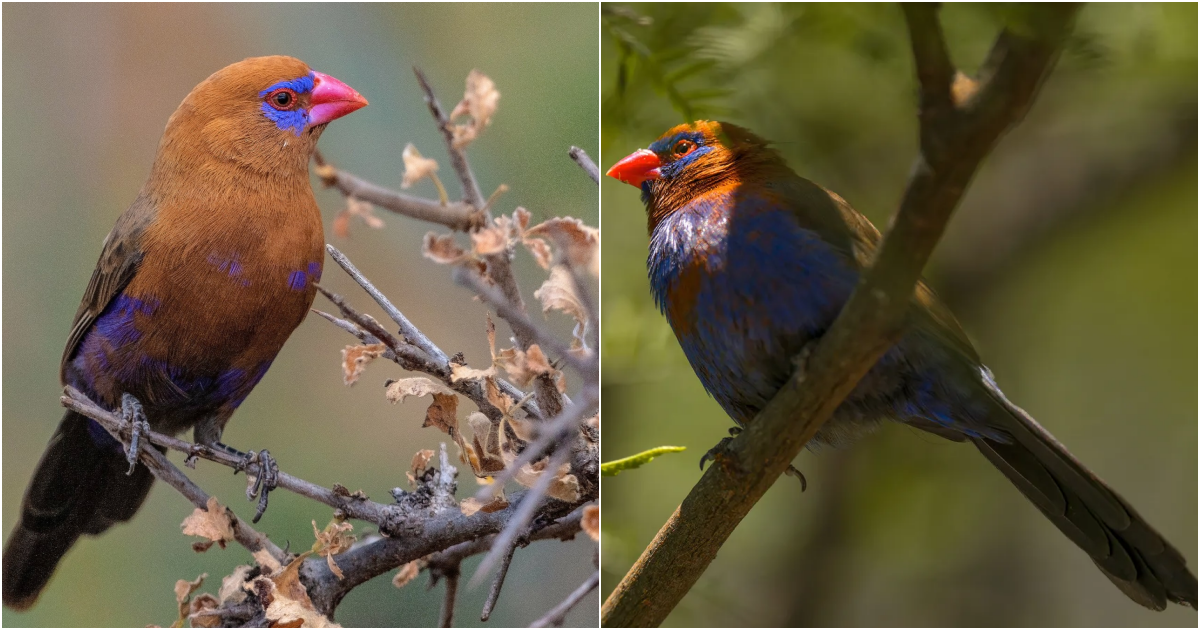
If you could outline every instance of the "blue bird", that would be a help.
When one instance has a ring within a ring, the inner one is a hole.
[[[767,142],[744,129],[727,123],[702,121],[671,128],[653,144],[622,159],[606,173],[641,190],[647,211],[650,240],[648,264],[652,293],[702,384],[739,426],[751,420],[790,377],[793,357],[831,326],[878,247],[880,232],[839,196],[795,174]],[[1004,396],[949,309],[921,281],[916,288],[900,339],[869,371],[814,437],[813,444],[843,444],[891,419],[958,442],[969,441],[1132,600],[1153,610],[1163,610],[1169,601],[1197,607],[1197,581],[1183,557],[1123,499],[1070,454],[1051,434]]]

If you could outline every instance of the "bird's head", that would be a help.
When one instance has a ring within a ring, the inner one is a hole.
[[[320,135],[329,122],[366,106],[368,102],[358,92],[336,78],[310,69],[303,61],[287,56],[247,58],[217,71],[193,89],[169,120],[159,152],[192,152],[201,147],[223,161],[232,161],[256,171],[277,173],[294,169],[305,170]]]
[[[710,121],[697,121],[671,128],[646,149],[641,149],[620,160],[607,171],[607,175],[641,189],[643,200],[646,204],[651,231],[661,219],[699,196],[711,191],[740,184],[783,164],[778,155],[769,147],[767,142],[745,129],[729,123]]]

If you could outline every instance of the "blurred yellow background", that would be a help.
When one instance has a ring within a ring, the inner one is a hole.
[[[1196,5],[1086,5],[1064,53],[1027,119],[1002,141],[977,175],[926,272],[933,286],[954,310],[1009,397],[1028,411],[1128,500],[1197,567],[1197,12]],[[1196,612],[1177,606],[1156,614],[1129,601],[974,449],[891,424],[850,448],[803,454],[794,463],[808,477],[808,492],[786,477],[756,506],[666,624],[673,626],[1196,626]],[[743,125],[774,142],[796,172],[834,190],[884,229],[900,198],[916,149],[916,89],[903,17],[897,5],[604,4],[601,11],[602,169],[688,118],[717,118]],[[700,476],[696,462],[733,424],[700,385],[648,293],[646,218],[637,190],[606,177],[601,188],[605,228],[603,275],[604,457],[607,461],[659,445],[685,445],[688,450],[603,481],[602,595],[607,595]],[[1002,24],[1020,22],[1021,5],[947,5],[940,12],[951,52],[961,69],[974,72]]]
[[[572,143],[597,155],[597,8],[594,4],[282,5],[32,5],[3,6],[3,264],[3,520],[4,536],[14,524],[25,483],[60,417],[58,361],[71,321],[106,234],[145,181],[166,119],[192,87],[216,70],[248,56],[291,54],[357,88],[372,105],[330,126],[320,145],[325,156],[339,167],[383,185],[399,188],[402,149],[407,141],[441,162],[443,180],[454,196],[459,188],[410,68],[415,63],[427,73],[445,108],[458,102],[469,70],[477,67],[492,78],[503,95],[493,124],[468,151],[485,195],[502,183],[511,186],[496,209],[507,212],[522,204],[538,219],[569,214],[597,224],[596,187],[566,155]],[[343,387],[339,351],[355,339],[310,316],[289,340],[273,367],[231,421],[224,440],[241,449],[269,448],[285,471],[328,487],[336,482],[386,502],[390,488],[403,485],[412,453],[447,440],[440,432],[419,429],[425,411],[420,403],[394,407],[384,400],[382,382],[402,375],[396,365],[378,361],[354,388]],[[3,625],[85,626],[170,624],[177,612],[171,590],[176,580],[210,574],[204,589],[215,592],[223,575],[250,558],[240,547],[194,554],[178,526],[192,507],[172,489],[159,484],[136,519],[99,537],[84,539],[66,556],[38,604],[28,614],[3,613]],[[344,204],[339,194],[318,189],[330,242],[341,248],[435,343],[475,361],[487,357],[483,307],[450,281],[450,270],[421,258],[420,239],[432,226],[379,211],[387,226],[375,231],[356,221],[349,241],[332,236],[327,223]],[[526,625],[557,603],[593,572],[593,542],[539,542],[516,554],[491,626]],[[348,626],[435,625],[444,589],[425,590],[426,577],[397,591],[387,575],[354,590],[338,610],[337,621]],[[280,490],[257,528],[278,543],[302,550],[312,544],[312,519],[323,527],[331,509]],[[245,519],[254,513],[244,497],[245,478],[203,461],[191,477]],[[379,308],[329,260],[322,283],[383,321]],[[477,626],[487,587],[468,589],[463,581],[455,623]],[[545,275],[521,254],[516,267],[528,300]],[[567,625],[593,625],[598,606],[589,598],[568,616]],[[477,488],[468,471],[460,477],[460,496]],[[436,198],[433,184],[421,182],[415,192]],[[464,567],[468,577],[479,558]]]

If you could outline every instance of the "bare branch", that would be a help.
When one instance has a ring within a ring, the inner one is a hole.
[[[599,585],[600,572],[597,570],[562,602],[550,610],[547,614],[530,625],[531,628],[557,627],[561,626],[570,610],[581,601],[589,593]]]
[[[511,543],[506,554],[502,557],[500,566],[493,580],[489,593],[482,610],[480,620],[487,622],[496,604],[508,570],[517,547],[518,540],[514,539]]]
[[[595,162],[590,158],[584,150],[578,147],[572,146],[568,153],[572,160],[576,162],[594,182],[598,184],[600,175],[599,169]]]
[[[421,70],[414,66],[413,70],[422,89],[425,94],[425,100],[445,140],[451,163],[462,184],[465,203],[478,209],[484,209],[484,199],[477,182],[462,150],[455,147],[452,127],[447,115],[441,107],[427,79]]]
[[[460,567],[456,564],[451,571],[445,572],[446,588],[438,625],[439,628],[448,628],[452,626],[457,590],[460,574]]]
[[[978,90],[948,117],[921,115],[921,151],[900,207],[871,264],[831,328],[798,358],[799,369],[708,470],[606,601],[602,609],[602,626],[659,626],[705,570],[732,531],[858,382],[899,336],[919,274],[978,165],[1003,132],[1022,118],[1052,65],[1078,6],[1052,5],[1040,10],[1039,21],[1029,36],[1002,31],[981,74]],[[920,64],[936,59],[928,42],[914,42]],[[936,36],[927,28],[921,29],[923,14],[909,10],[919,23],[911,34],[914,39]],[[935,69],[918,78],[941,81],[945,74]]]
[[[457,231],[468,231],[482,226],[484,218],[480,210],[466,203],[456,202],[444,204],[437,200],[431,200],[407,194],[383,187],[341,170],[326,162],[320,152],[316,151],[313,158],[317,166],[315,170],[325,186],[338,189],[343,195],[356,198],[392,212],[416,219],[440,224]]]

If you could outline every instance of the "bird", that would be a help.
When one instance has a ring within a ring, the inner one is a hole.
[[[751,421],[791,376],[794,358],[832,326],[882,239],[876,227],[838,195],[796,174],[768,141],[735,124],[704,120],[673,127],[651,144],[616,162],[606,174],[641,190],[650,238],[647,265],[652,295],[703,386],[740,428]],[[1005,396],[950,310],[922,279],[915,289],[897,342],[875,363],[814,436],[810,447],[845,445],[886,421],[896,421],[957,442],[970,442],[1133,601],[1153,610],[1165,610],[1168,601],[1197,608],[1197,581],[1185,558],[1112,489],[1068,452],[1051,434]]]
[[[146,428],[173,436],[191,428],[197,444],[239,453],[219,441],[228,420],[267,371],[281,347],[309,311],[322,271],[324,247],[323,223],[309,180],[308,163],[327,124],[369,104],[355,89],[291,56],[246,58],[215,72],[192,90],[168,119],[147,180],[109,233],[73,321],[60,366],[60,380],[127,420],[135,437]],[[96,535],[135,516],[155,480],[146,466],[137,466],[137,441],[128,450],[92,419],[67,410],[38,463],[23,498],[19,520],[6,542],[2,564],[2,603],[19,611],[33,606],[62,558],[82,534]]]

